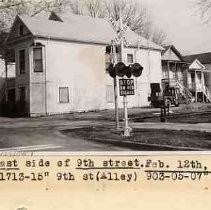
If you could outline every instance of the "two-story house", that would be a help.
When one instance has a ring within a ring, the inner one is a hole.
[[[15,103],[19,103],[19,111],[30,116],[55,114],[60,113],[67,113],[77,111],[82,111],[106,109],[114,108],[113,80],[106,70],[106,47],[116,38],[116,34],[110,23],[104,19],[82,16],[71,14],[61,14],[53,12],[48,19],[37,17],[17,16],[7,39],[7,45],[14,54],[16,73],[14,89]],[[135,95],[128,97],[128,107],[137,107],[149,105],[148,98],[150,91],[150,83],[161,83],[162,74],[161,65],[161,52],[163,48],[139,36],[128,28],[124,35],[129,43],[129,45],[123,49],[123,60],[126,64],[137,62],[141,64],[144,68],[143,73],[140,78],[135,78]],[[119,95],[119,106],[122,106],[122,99]]]
[[[188,88],[187,81],[187,73],[188,65],[179,51],[172,45],[168,45],[170,46],[164,46],[164,50],[162,52],[162,85],[163,89],[164,89],[166,85],[173,88],[177,88],[186,101],[187,103],[187,99],[190,103],[194,97]]]

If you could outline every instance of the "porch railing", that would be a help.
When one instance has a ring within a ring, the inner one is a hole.
[[[15,86],[15,78],[13,77],[9,78],[8,77],[6,84],[7,82],[7,88],[14,88]]]
[[[205,95],[208,102],[211,102],[211,96],[210,92],[206,86],[204,86],[204,95]]]
[[[195,91],[196,89],[196,83],[188,83],[188,89],[191,91]]]
[[[166,78],[168,79],[162,79],[162,83],[164,84],[166,83],[170,86],[168,87],[172,87],[179,88],[179,90],[183,97],[187,99],[188,101],[188,103],[194,101],[194,98],[192,94],[189,89],[189,87],[186,87],[182,84],[183,80],[179,80],[175,78],[176,79],[170,79]]]
[[[182,95],[190,101],[188,102],[192,102],[194,99],[193,95],[192,94],[189,89],[182,84],[180,83],[182,82],[177,81],[177,85],[179,88]]]

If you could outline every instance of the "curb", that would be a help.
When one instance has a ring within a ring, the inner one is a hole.
[[[98,138],[94,138],[96,139],[88,139],[86,140],[93,141],[108,144],[113,144],[111,145],[126,147],[135,148],[139,148],[144,149],[144,147],[149,149],[147,150],[151,151],[154,147],[154,150],[162,151],[176,151],[174,150],[181,151],[206,151],[206,150],[201,148],[185,147],[181,147],[166,145],[154,144],[142,143],[138,142],[124,141],[118,141],[110,139],[103,140]]]

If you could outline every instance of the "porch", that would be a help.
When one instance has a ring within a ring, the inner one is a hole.
[[[171,88],[175,88],[179,89],[179,92],[182,98],[184,99],[185,103],[189,103],[193,101],[193,96],[188,87],[187,86],[187,69],[188,67],[186,63],[182,61],[164,60],[162,60],[162,68],[163,72],[162,87],[164,90],[166,86],[167,86]]]
[[[211,96],[210,91],[208,88],[206,83],[205,82],[205,70],[207,74],[207,72],[205,68],[197,69],[189,68],[187,76],[187,80],[188,82],[187,84],[188,88],[195,98],[195,102],[211,102]]]

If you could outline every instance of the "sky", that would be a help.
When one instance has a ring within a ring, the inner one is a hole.
[[[202,21],[199,14],[196,14],[196,8],[194,7],[194,3],[197,0],[142,0],[147,6],[157,27],[158,27],[165,31],[167,35],[167,39],[168,43],[172,44],[184,55],[201,53],[206,52],[211,52],[211,23],[207,24]]]

